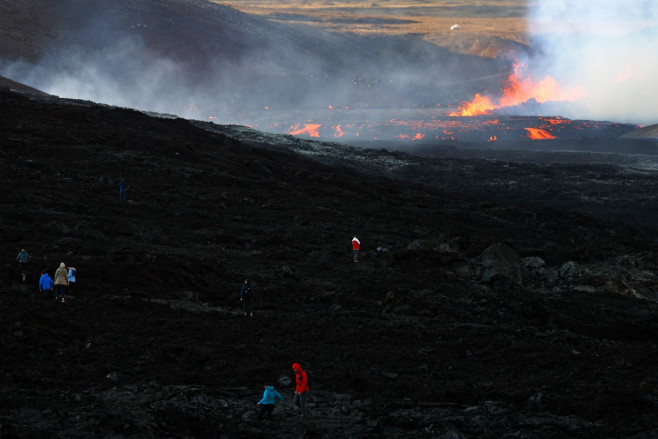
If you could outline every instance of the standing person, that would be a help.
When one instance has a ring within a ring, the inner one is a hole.
[[[258,421],[265,414],[270,421],[272,418],[272,413],[274,409],[275,405],[277,401],[283,401],[283,397],[275,389],[272,383],[269,382],[264,384],[264,391],[262,399],[256,404],[261,405],[261,407],[256,418]]]
[[[64,262],[61,262],[59,268],[56,270],[54,280],[56,299],[61,299],[61,302],[65,302],[65,296],[68,285],[67,270]]]
[[[359,240],[357,235],[355,235],[352,240],[352,246],[353,250],[354,262],[359,262],[359,258],[360,240]]]
[[[240,291],[240,300],[243,304],[244,317],[248,314],[252,317],[254,316],[253,311],[253,302],[254,294],[250,279],[245,279]]]
[[[27,271],[27,265],[29,257],[29,255],[24,248],[19,253],[17,257],[17,261],[19,264],[21,272],[22,277],[22,281],[24,282],[26,281]]]
[[[127,199],[127,186],[123,178],[121,178],[118,185],[119,187],[120,201],[126,201]]]
[[[72,291],[74,285],[76,281],[76,268],[74,267],[68,267],[67,277],[69,290]]]
[[[302,419],[307,420],[307,401],[309,389],[308,382],[308,376],[306,372],[302,368],[299,363],[295,363],[292,365],[292,369],[295,375],[295,381],[296,383],[294,401],[293,399],[294,404],[300,408]]]
[[[53,292],[53,285],[54,287],[53,281],[50,277],[46,270],[45,269],[41,272],[41,276],[39,282],[39,291],[43,293]]]

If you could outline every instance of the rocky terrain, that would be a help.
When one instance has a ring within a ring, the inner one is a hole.
[[[0,3],[0,59],[9,76],[0,78],[0,162],[5,190],[0,202],[2,264],[0,290],[0,439],[11,438],[471,438],[652,438],[658,436],[658,293],[657,264],[658,183],[655,127],[584,139],[450,143],[361,142],[358,147],[265,133],[242,126],[213,124],[152,112],[151,102],[135,100],[138,110],[49,96],[34,88],[67,74],[97,72],[78,85],[97,87],[104,71],[128,97],[153,86],[155,97],[168,97],[175,114],[183,105],[202,104],[190,98],[190,88],[219,105],[264,106],[274,97],[281,109],[356,103],[375,105],[451,102],[497,85],[503,61],[458,55],[414,36],[366,38],[287,25],[200,0],[86,2],[79,0],[23,0]],[[312,418],[303,422],[292,404],[291,365],[295,361],[312,372]],[[64,303],[37,289],[40,272],[53,273],[61,262],[77,268],[78,276]],[[264,381],[271,380],[284,397],[271,422],[254,420]],[[251,278],[257,295],[254,318],[243,317],[238,294],[244,278]],[[24,282],[15,257],[22,247],[31,254]],[[355,233],[362,239],[361,261],[353,263],[350,242]],[[117,183],[122,177],[128,184],[128,200],[120,203]]]
[[[543,159],[524,164],[499,150],[496,157],[424,157],[380,149],[363,149],[266,134],[240,127],[201,123],[86,102],[0,91],[0,144],[5,194],[0,205],[3,262],[1,305],[0,438],[76,437],[173,438],[307,437],[328,438],[649,438],[658,435],[656,228],[656,173],[650,169],[651,155],[626,156],[632,165],[578,161],[565,165],[567,152],[534,152]],[[78,269],[78,280],[64,304],[37,290],[40,270],[52,273],[61,261]],[[297,419],[290,382],[293,361],[313,372],[312,420]],[[285,397],[272,422],[254,420],[264,380],[272,380]],[[255,318],[243,318],[237,294],[245,277],[252,278],[257,294]],[[22,283],[15,257],[22,247],[31,254],[28,278]],[[363,244],[361,263],[352,263],[350,240],[357,233]],[[122,177],[128,182],[128,202],[119,202],[117,182]]]

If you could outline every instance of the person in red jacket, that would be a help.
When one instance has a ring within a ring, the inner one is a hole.
[[[292,369],[295,375],[295,381],[296,383],[294,399],[293,401],[295,405],[299,406],[302,419],[307,420],[307,399],[309,390],[307,373],[302,368],[299,363],[295,363],[292,365]]]
[[[354,262],[359,262],[358,259],[359,256],[360,242],[357,235],[355,235],[352,240],[353,253],[354,257]]]

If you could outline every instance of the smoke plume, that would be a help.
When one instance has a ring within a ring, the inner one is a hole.
[[[552,76],[564,87],[582,87],[586,95],[579,104],[564,106],[562,116],[573,118],[608,120],[645,124],[658,124],[658,82],[655,77],[658,72],[658,2],[654,0],[606,0],[595,2],[588,0],[555,0],[530,2],[528,24],[533,43],[538,49],[528,62],[531,69]]]

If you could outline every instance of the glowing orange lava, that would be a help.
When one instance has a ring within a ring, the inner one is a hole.
[[[341,125],[334,125],[336,126],[332,126],[332,127],[335,131],[334,137],[336,138],[340,138],[341,137],[345,134],[341,127]]]
[[[527,132],[528,137],[533,140],[540,140],[555,139],[556,137],[545,130],[536,128],[524,128]]]
[[[287,134],[292,135],[301,135],[305,134],[311,137],[320,138],[319,129],[322,125],[320,124],[306,124],[300,127],[300,123],[291,127]]]
[[[518,61],[514,66],[513,70],[504,82],[501,91],[501,96],[496,104],[487,96],[476,94],[472,102],[463,102],[458,111],[448,114],[452,116],[474,116],[488,114],[495,109],[523,104],[533,99],[539,103],[550,101],[576,101],[585,97],[586,93],[582,87],[564,90],[553,77],[547,76],[538,82],[527,76],[526,66]]]

